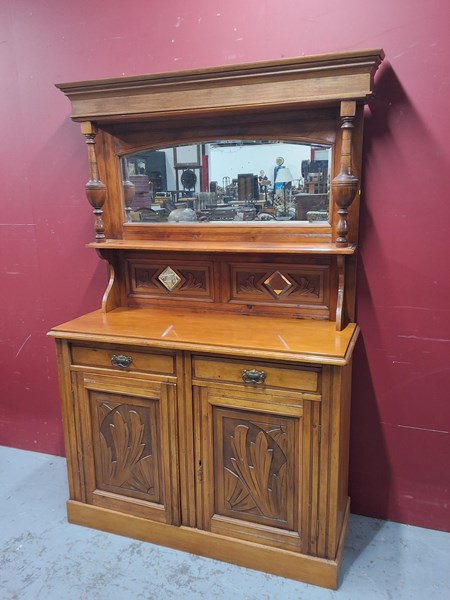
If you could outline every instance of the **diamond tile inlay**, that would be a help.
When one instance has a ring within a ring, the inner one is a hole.
[[[279,298],[289,290],[293,285],[283,274],[278,271],[276,271],[263,282],[265,287],[270,291],[275,298]]]
[[[158,279],[162,284],[168,291],[172,291],[178,286],[181,281],[181,279],[177,273],[168,265],[161,273],[158,277]]]

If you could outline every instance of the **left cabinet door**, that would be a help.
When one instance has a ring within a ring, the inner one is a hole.
[[[80,427],[80,439],[82,450],[82,464],[86,502],[93,505],[169,524],[180,524],[179,488],[177,467],[178,453],[176,434],[176,384],[167,382],[109,376],[83,372],[72,373],[75,407],[78,411]]]

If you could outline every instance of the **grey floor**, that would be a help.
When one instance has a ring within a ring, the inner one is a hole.
[[[450,599],[450,534],[356,516],[351,518],[340,589],[335,592],[180,552],[68,524],[65,515],[65,502],[68,494],[64,459],[46,455],[0,447],[0,600],[123,600],[132,599],[153,600],[177,598],[182,599],[264,600],[314,600],[429,599]]]

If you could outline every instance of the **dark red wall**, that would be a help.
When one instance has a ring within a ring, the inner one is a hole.
[[[450,5],[442,0],[379,0],[375,4],[358,0],[322,0],[318,3],[258,0],[182,0],[169,2],[85,0],[70,3],[53,0],[4,0],[0,5],[1,158],[0,277],[1,373],[0,444],[62,455],[63,446],[53,342],[44,336],[51,326],[98,307],[106,281],[105,268],[84,244],[92,239],[92,217],[82,189],[87,176],[86,150],[77,125],[69,121],[70,102],[52,85],[56,82],[110,77],[320,53],[383,47],[388,58],[378,75],[377,96],[367,111],[358,294],[358,317],[363,333],[355,355],[350,484],[354,512],[442,529],[450,529],[450,444],[449,351],[450,341],[448,232],[450,221],[448,179],[450,175],[449,56]]]

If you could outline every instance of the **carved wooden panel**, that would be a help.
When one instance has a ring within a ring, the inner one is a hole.
[[[180,520],[179,501],[179,475],[177,470],[176,403],[176,386],[174,382],[153,381],[136,377],[122,377],[78,372],[74,374],[79,400],[83,452],[82,456],[87,502],[96,506],[166,523],[178,524]]]
[[[161,504],[163,503],[163,493],[160,485],[161,473],[159,450],[159,413],[157,400],[146,400],[144,405],[139,399],[97,391],[91,393],[91,403],[95,464],[97,488]]]
[[[254,304],[266,304],[288,306],[310,305],[320,307],[329,305],[329,285],[330,269],[329,265],[314,265],[233,263],[229,265],[230,293],[230,299],[231,303]]]
[[[162,253],[155,256],[141,252],[131,252],[125,256],[122,270],[129,305],[166,304],[167,301],[176,303],[182,301],[184,306],[195,308],[204,302],[206,310],[231,311],[246,314],[269,314],[275,316],[294,315],[298,317],[329,319],[334,313],[336,300],[330,292],[335,283],[336,269],[333,260],[325,256],[303,257],[300,265],[293,257],[285,256],[275,260],[267,256],[261,261],[250,255],[236,256],[219,255],[188,258],[187,253],[180,256]]]
[[[197,380],[193,388],[196,436],[197,483],[196,492],[198,528],[214,533],[296,552],[309,548],[311,526],[317,506],[317,478],[313,480],[312,470],[317,451],[312,440],[318,438],[313,432],[311,405],[320,405],[319,401],[297,403],[295,397],[250,385],[244,388],[220,382],[208,384]],[[311,486],[303,487],[303,481],[309,482]]]
[[[126,261],[127,266],[129,297],[152,298],[163,298],[211,301],[213,292],[212,279],[212,269],[209,263],[181,262],[175,258],[165,258],[164,260],[130,259]]]
[[[216,514],[222,515],[284,529],[294,530],[296,521],[295,511],[297,491],[293,483],[293,474],[298,468],[298,458],[293,451],[296,446],[295,439],[298,434],[298,419],[214,407],[215,468],[215,482]]]

